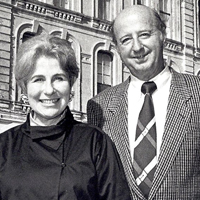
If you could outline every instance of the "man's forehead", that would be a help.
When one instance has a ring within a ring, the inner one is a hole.
[[[147,23],[154,24],[158,23],[155,21],[157,21],[153,13],[154,12],[149,9],[146,9],[146,7],[142,7],[138,9],[136,9],[135,7],[131,7],[133,8],[123,10],[116,18],[113,25],[114,25],[114,29],[116,25],[125,23],[126,20],[130,20],[137,21],[141,23]]]
[[[130,29],[138,26],[143,26],[144,23],[145,27],[143,28],[150,27],[148,28],[155,26],[153,27],[157,27],[157,19],[156,21],[155,17],[150,17],[150,15],[141,15],[134,13],[135,14],[127,15],[122,15],[118,18],[116,19],[114,24],[113,25],[114,31],[116,31],[116,29],[121,29],[121,27],[129,27]]]

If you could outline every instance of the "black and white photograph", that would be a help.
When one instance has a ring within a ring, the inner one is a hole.
[[[0,200],[200,200],[200,0],[38,0],[0,0]]]

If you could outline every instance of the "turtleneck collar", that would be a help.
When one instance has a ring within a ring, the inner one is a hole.
[[[67,136],[70,132],[73,126],[76,122],[73,117],[68,107],[67,106],[65,113],[65,114],[61,121],[59,121],[56,125],[46,126],[30,126],[30,113],[27,117],[27,121],[24,125],[23,129],[26,135],[27,135],[32,138],[32,140],[36,142],[40,142],[56,150],[57,149],[59,148],[65,137],[66,134]]]

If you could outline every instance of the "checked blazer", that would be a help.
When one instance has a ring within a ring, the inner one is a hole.
[[[187,74],[182,74],[178,73],[171,68],[172,74],[172,79],[170,88],[170,92],[167,109],[167,113],[161,147],[154,179],[153,184],[148,197],[149,200],[181,200],[200,199],[200,77],[194,76]],[[96,96],[89,100],[87,106],[88,122],[99,127],[111,137],[115,144],[120,156],[131,192],[134,200],[145,200],[145,198],[139,189],[135,182],[131,157],[130,153],[128,133],[128,104],[127,91],[129,84],[129,78],[126,81],[116,86],[107,89],[103,91]]]

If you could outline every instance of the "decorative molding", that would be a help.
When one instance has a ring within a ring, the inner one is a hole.
[[[81,56],[82,62],[88,64],[92,63],[91,62],[91,55],[82,53]]]
[[[20,5],[21,5],[23,9],[25,6],[26,9],[34,12],[43,14],[47,14],[47,10],[46,7],[39,5],[38,5],[31,3],[26,2],[22,3],[22,1]]]
[[[110,51],[111,47],[111,41],[109,40],[105,40],[104,50],[106,51]]]
[[[57,8],[50,4],[47,4],[39,2],[32,0],[27,1],[17,0],[15,6],[16,7],[35,13],[42,15],[48,16],[57,19],[67,21],[75,23],[83,24],[83,20],[84,22],[84,26],[93,27],[91,28],[97,29],[101,31],[110,32],[111,28],[111,22],[104,20],[102,20],[83,15],[82,13],[78,13],[73,11],[62,8]]]
[[[37,33],[39,28],[40,23],[39,22],[38,20],[33,20],[32,32],[35,33]]]
[[[165,49],[168,50],[179,53],[183,53],[184,46],[183,43],[178,42],[170,39],[166,39],[164,46]]]
[[[195,49],[194,54],[195,58],[193,59],[197,59],[200,60],[200,49]]]
[[[65,12],[59,11],[54,11],[54,17],[57,18],[64,20],[70,21],[78,23],[81,23],[83,18],[84,17],[73,14]]]
[[[111,30],[111,26],[112,27],[111,23],[103,21],[104,20],[100,20],[98,19],[92,18],[91,21],[91,25],[93,28],[108,32],[112,31]]]
[[[29,11],[37,13],[48,16],[56,18],[63,20],[79,23],[81,23],[83,18],[83,15],[70,11],[72,12],[70,12],[61,8],[59,9],[53,8],[53,6],[52,5],[44,4],[43,6],[43,3],[39,2],[32,3],[31,1],[29,2],[26,1],[26,2],[19,0],[18,0],[16,4],[16,7],[18,7],[22,9],[25,9]]]

